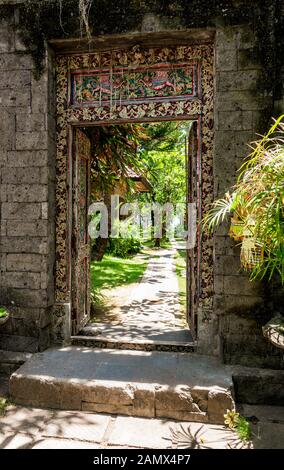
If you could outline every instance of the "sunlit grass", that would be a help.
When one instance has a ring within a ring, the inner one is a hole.
[[[98,262],[94,261],[91,264],[91,292],[111,289],[119,286],[132,284],[139,281],[143,274],[148,264],[148,259],[146,256],[142,258],[135,257],[126,259],[119,258],[109,255],[105,255],[102,261]]]
[[[181,311],[185,314],[186,312],[186,257],[186,251],[181,249],[178,249],[175,258],[175,268],[178,280],[179,294],[179,299]]]

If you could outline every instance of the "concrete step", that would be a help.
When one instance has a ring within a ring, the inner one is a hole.
[[[95,349],[71,346],[64,348],[53,348],[35,355],[11,376],[10,391],[12,399],[18,404],[69,410],[78,410],[154,418],[168,418],[186,421],[206,422],[216,424],[223,423],[225,410],[234,408],[234,401],[232,395],[232,373],[230,368],[221,364],[216,358],[187,353],[152,352],[106,349]]]
[[[31,358],[32,354],[30,353],[16,352],[12,351],[0,350],[0,375],[9,376],[23,364],[29,359]]]
[[[126,338],[122,339],[115,339],[110,337],[106,337],[102,335],[92,336],[77,335],[71,337],[72,345],[93,348],[103,348],[125,350],[148,351],[182,352],[192,353],[196,350],[197,343],[193,341],[187,342],[154,340],[154,341],[143,339],[144,340]]]

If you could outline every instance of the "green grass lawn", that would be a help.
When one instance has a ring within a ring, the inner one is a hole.
[[[99,292],[102,290],[111,289],[123,285],[128,285],[139,281],[145,270],[148,264],[148,259],[147,255],[142,258],[135,256],[134,257],[125,259],[112,256],[113,255],[105,254],[101,262],[91,261],[91,292]]]
[[[178,279],[179,291],[179,299],[182,312],[186,313],[186,251],[181,249],[178,249],[175,258],[175,266]]]

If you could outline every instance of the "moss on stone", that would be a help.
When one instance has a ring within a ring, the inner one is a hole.
[[[254,31],[257,43],[254,52],[254,59],[262,65],[262,76],[256,88],[264,95],[270,97],[272,105],[267,107],[267,112],[263,112],[259,126],[261,130],[266,124],[273,111],[273,103],[283,97],[283,77],[282,72],[284,64],[284,12],[281,0],[257,0],[253,1],[241,0],[182,0],[94,0],[89,15],[89,21],[90,31],[93,36],[108,34],[120,34],[141,30],[142,21],[146,14],[152,13],[162,19],[163,24],[170,27],[179,25],[179,29],[231,26],[241,24],[250,24]],[[23,42],[33,56],[37,77],[42,73],[46,42],[51,39],[63,39],[78,38],[84,35],[79,15],[79,0],[27,0],[18,6],[20,13],[19,27]],[[1,7],[1,13],[10,15],[12,6]]]

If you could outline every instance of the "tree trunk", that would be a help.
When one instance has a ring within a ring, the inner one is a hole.
[[[92,261],[102,261],[104,255],[107,247],[109,238],[106,238],[98,237],[96,241],[93,245],[92,247],[91,254]],[[108,213],[108,234],[110,234],[111,230],[111,200],[109,195],[107,195],[104,201],[107,207]]]

